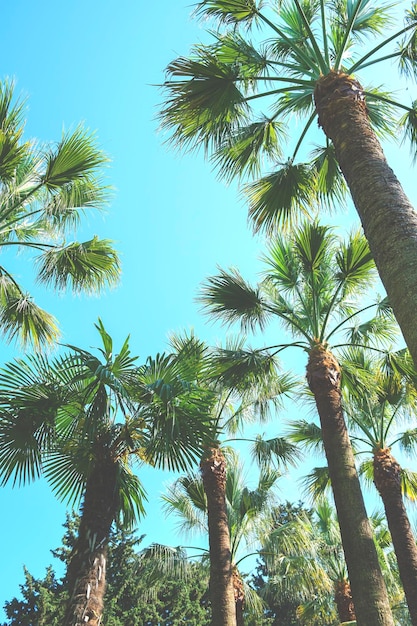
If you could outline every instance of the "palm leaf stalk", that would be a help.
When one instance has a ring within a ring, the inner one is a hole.
[[[292,236],[276,238],[264,259],[267,266],[263,282],[254,288],[246,282],[236,270],[224,272],[207,280],[202,289],[201,300],[208,314],[227,323],[240,321],[243,329],[263,329],[270,319],[278,318],[294,337],[295,341],[273,345],[263,349],[274,355],[290,346],[300,348],[308,355],[307,380],[314,397],[321,424],[322,435],[339,522],[344,550],[359,624],[392,624],[392,617],[357,474],[354,457],[343,414],[340,382],[341,368],[335,355],[330,349],[330,341],[334,349],[342,346],[335,339],[344,331],[344,344],[365,344],[391,339],[396,329],[384,303],[374,304],[377,313],[370,321],[360,324],[358,315],[373,306],[354,307],[355,298],[360,298],[368,288],[374,272],[374,264],[365,238],[356,232],[345,242],[338,240],[327,227],[309,223],[297,229]]]
[[[13,83],[5,81],[0,84],[0,251],[23,249],[33,253],[38,281],[59,290],[70,288],[76,292],[92,293],[117,283],[120,271],[118,256],[111,241],[94,236],[85,242],[67,241],[68,236],[77,229],[85,212],[93,210],[103,210],[109,198],[110,188],[103,183],[102,172],[109,159],[97,145],[96,137],[80,125],[72,132],[65,133],[56,145],[39,145],[22,139],[24,124],[24,102],[14,100]],[[3,264],[0,267],[0,330],[8,341],[18,338],[23,345],[31,343],[37,348],[56,340],[59,334],[56,319],[39,307],[19,283],[14,273]]]
[[[362,0],[287,0],[280,2],[253,0],[202,0],[197,4],[196,16],[214,22],[211,43],[195,45],[188,57],[180,56],[167,66],[161,120],[173,144],[185,149],[204,148],[225,178],[259,178],[246,186],[250,217],[255,229],[273,232],[284,227],[290,228],[300,217],[311,216],[314,207],[329,207],[343,199],[347,183],[385,288],[413,359],[417,363],[417,279],[414,269],[417,264],[417,217],[397,178],[385,159],[380,140],[401,137],[408,141],[414,159],[417,133],[416,102],[392,95],[397,88],[371,85],[378,67],[385,68],[384,77],[392,76],[392,64],[396,65],[405,79],[416,75],[417,3],[413,0],[405,12],[403,22],[399,23],[397,3]],[[308,155],[308,141],[316,142],[314,120],[325,133],[323,145]],[[298,120],[299,136],[289,125],[294,118]],[[288,136],[293,140],[288,149]]]
[[[82,498],[82,512],[78,536],[68,564],[66,577],[70,594],[64,622],[65,626],[80,626],[86,623],[100,625],[103,608],[106,576],[107,545],[112,524],[116,522],[129,529],[144,513],[145,490],[133,469],[134,461],[184,471],[200,457],[207,444],[213,437],[211,420],[200,417],[209,414],[212,397],[206,390],[202,391],[182,378],[179,368],[170,355],[159,355],[142,366],[136,365],[136,358],[131,355],[128,338],[123,344],[118,354],[114,352],[112,339],[99,319],[97,326],[102,343],[100,357],[72,345],[70,354],[51,361],[39,355],[11,363],[2,369],[0,381],[0,404],[2,411],[0,422],[0,475],[3,484],[10,480],[26,482],[43,474],[59,498],[74,504]]]

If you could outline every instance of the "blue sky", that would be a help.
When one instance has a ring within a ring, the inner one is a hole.
[[[115,192],[107,213],[86,216],[81,234],[87,238],[94,234],[113,239],[121,255],[123,271],[120,285],[97,298],[53,293],[34,285],[30,258],[23,254],[13,257],[13,270],[42,306],[59,318],[63,341],[89,349],[99,343],[93,326],[99,315],[118,345],[130,333],[133,352],[143,357],[165,349],[169,331],[194,328],[197,334],[212,344],[225,333],[202,318],[195,300],[199,283],[219,266],[237,266],[248,279],[254,279],[260,267],[258,257],[262,250],[262,239],[253,237],[246,220],[246,209],[236,187],[219,181],[201,155],[181,156],[165,146],[155,116],[161,96],[155,85],[163,82],[163,71],[168,62],[205,37],[204,27],[190,18],[191,8],[180,0],[151,3],[140,0],[76,0],[63,4],[50,0],[36,3],[26,0],[2,3],[2,36],[0,40],[1,77],[15,77],[17,93],[28,97],[26,136],[41,141],[59,140],[62,130],[73,128],[81,121],[97,133],[99,143],[112,159],[106,175]],[[52,559],[49,550],[60,544],[66,507],[56,501],[42,482],[20,489],[5,488],[1,491],[0,546],[2,565],[0,572],[0,607],[18,593],[18,585],[23,582],[23,563],[34,576],[41,576]],[[172,530],[173,523],[162,518],[157,497],[168,476],[147,468],[140,473],[150,496],[148,515],[139,528],[150,541],[181,542]],[[414,204],[417,197],[407,152],[388,150],[388,155]],[[17,347],[1,344],[0,364],[19,354]],[[354,212],[348,211],[334,220],[346,227],[355,221]],[[298,498],[292,482],[288,497]]]

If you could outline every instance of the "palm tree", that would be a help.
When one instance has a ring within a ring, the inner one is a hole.
[[[64,623],[69,626],[100,623],[104,600],[107,544],[112,523],[119,522],[125,527],[130,528],[144,511],[145,492],[138,477],[132,470],[132,461],[146,462],[156,466],[183,471],[202,454],[204,445],[213,438],[209,416],[212,397],[206,390],[201,391],[181,378],[178,368],[170,355],[159,355],[139,368],[135,363],[136,357],[131,356],[128,338],[116,355],[113,350],[113,342],[100,320],[97,326],[102,342],[101,359],[89,352],[71,346],[71,354],[50,361],[40,355],[9,363],[1,372],[0,405],[2,409],[0,424],[0,474],[3,484],[8,480],[25,482],[43,473],[58,497],[73,503],[82,496],[82,512],[78,536],[67,570],[67,580],[70,596]]]
[[[277,344],[266,349],[274,355],[290,346],[303,349],[308,355],[307,380],[319,414],[323,440],[340,527],[343,545],[359,624],[392,624],[392,618],[359,483],[353,454],[344,419],[341,400],[340,367],[335,355],[330,350],[330,343],[337,347],[334,342],[337,332],[346,329],[348,323],[357,320],[360,312],[372,307],[355,308],[353,302],[364,294],[373,276],[374,265],[364,236],[352,234],[345,244],[332,235],[329,228],[315,223],[302,226],[289,238],[278,237],[271,245],[265,260],[267,268],[263,282],[255,288],[246,283],[237,270],[222,271],[219,275],[208,279],[202,290],[201,300],[210,314],[226,323],[240,321],[243,328],[264,328],[269,318],[277,316],[296,338],[293,342]],[[355,325],[346,341],[367,343],[371,334],[381,339],[392,336],[393,329],[390,321],[382,312],[386,305],[381,303],[378,314],[369,322]]]
[[[85,242],[66,241],[66,237],[79,226],[83,212],[93,209],[103,209],[110,192],[101,179],[103,167],[108,160],[104,153],[98,148],[95,136],[80,126],[71,132],[65,133],[56,145],[38,145],[32,141],[24,141],[22,137],[24,128],[24,101],[14,102],[12,82],[2,82],[0,89],[0,251],[26,249],[35,253],[37,280],[58,289],[70,287],[75,291],[95,292],[107,285],[115,284],[119,275],[119,261],[111,242],[94,236]],[[6,258],[0,267],[0,330],[9,341],[17,337],[24,345],[31,341],[37,349],[42,344],[53,342],[58,336],[57,322],[53,317],[38,306],[19,283],[14,270],[6,269]]]
[[[236,585],[237,580],[234,574],[226,492],[227,480],[227,462],[218,439],[224,432],[235,438],[243,423],[255,417],[262,420],[268,416],[270,406],[277,408],[282,397],[290,391],[294,384],[292,378],[286,375],[277,376],[276,359],[267,354],[244,349],[244,338],[230,342],[225,350],[210,350],[192,336],[172,336],[171,345],[178,358],[184,377],[209,390],[216,398],[211,414],[216,434],[201,459],[200,466],[204,496],[207,502],[207,522],[210,551],[210,590],[213,626],[236,626],[236,599],[239,595]],[[296,457],[296,450],[282,438],[277,438],[270,443],[283,462],[292,463]]]
[[[260,553],[266,566],[267,582],[262,594],[275,604],[284,598],[298,601],[297,616],[306,626],[330,623],[334,625],[336,612],[341,623],[355,621],[355,614],[337,520],[334,509],[322,494],[315,504],[314,508],[309,510],[303,509],[299,510],[288,519],[286,515],[282,516],[282,509],[277,509],[274,518],[273,530],[265,539]],[[381,516],[373,515],[370,520],[374,530],[377,549],[386,582],[389,583],[389,594],[392,602],[397,602],[402,593],[395,570],[392,571],[391,557],[392,553],[389,533],[382,523]],[[403,618],[397,622],[403,624]]]
[[[344,404],[351,426],[352,439],[360,448],[361,453],[367,452],[372,455],[372,467],[368,462],[363,464],[364,470],[373,481],[382,499],[398,563],[398,567],[413,625],[417,624],[417,547],[403,499],[403,494],[413,500],[417,498],[417,473],[402,468],[391,452],[392,446],[397,446],[401,451],[411,453],[416,450],[417,438],[417,428],[412,426],[415,421],[415,414],[417,403],[417,395],[415,387],[407,382],[401,372],[397,369],[398,359],[389,360],[385,363],[359,354],[360,364],[356,359],[356,365],[361,366],[370,376],[371,383],[366,394],[357,392],[357,388],[351,387],[345,398]],[[405,430],[400,430],[404,424],[410,426]]]
[[[245,484],[243,467],[236,452],[229,448],[222,451],[227,460],[227,475],[225,479],[225,495],[229,533],[231,541],[231,557],[233,573],[235,606],[235,625],[243,626],[245,602],[249,601],[250,609],[262,612],[259,601],[253,591],[244,580],[239,566],[245,558],[252,555],[255,545],[259,542],[263,532],[269,530],[269,521],[268,512],[274,501],[274,490],[277,482],[281,475],[279,471],[263,466],[254,489],[248,488]],[[209,533],[209,509],[210,503],[205,491],[204,477],[197,473],[191,473],[176,480],[163,496],[167,514],[176,514],[180,520],[180,532],[189,534],[197,531],[205,534]],[[213,547],[210,542],[210,560]]]
[[[386,162],[378,137],[397,137],[402,134],[411,142],[413,154],[417,132],[417,101],[397,101],[392,88],[362,86],[356,75],[370,69],[371,82],[380,63],[386,65],[384,78],[392,73],[388,61],[397,62],[403,75],[412,76],[416,73],[417,4],[414,0],[405,14],[403,23],[395,32],[389,27],[398,22],[396,3],[361,0],[200,0],[195,12],[204,19],[213,19],[219,28],[212,33],[212,43],[194,46],[189,57],[180,57],[169,63],[164,88],[166,100],[161,113],[163,126],[171,132],[170,138],[174,144],[188,148],[204,147],[225,178],[259,175],[266,161],[273,171],[247,187],[254,228],[270,230],[292,224],[299,215],[310,215],[312,203],[325,204],[343,198],[345,184],[339,175],[342,171],[353,198],[380,275],[413,358],[417,363],[417,286],[414,268],[417,263],[417,217],[397,178]],[[297,138],[291,130],[292,152],[285,159],[283,146],[287,141],[287,123],[295,117],[305,119]],[[325,133],[325,143],[308,156],[303,148],[310,136],[317,144],[313,129],[318,123]]]

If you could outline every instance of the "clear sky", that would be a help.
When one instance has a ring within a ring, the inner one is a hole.
[[[205,37],[204,27],[190,18],[191,8],[181,0],[162,0],[152,3],[141,0],[77,0],[70,2],[16,0],[2,3],[2,35],[0,39],[1,77],[15,77],[16,92],[28,96],[26,136],[44,141],[59,140],[62,129],[71,129],[81,121],[97,132],[99,143],[112,159],[106,176],[116,190],[106,215],[88,215],[84,222],[85,239],[95,234],[115,240],[124,268],[120,285],[99,297],[90,298],[53,293],[33,284],[30,258],[23,254],[13,257],[13,270],[27,288],[35,293],[37,303],[53,313],[60,322],[62,341],[88,349],[98,344],[93,325],[99,315],[118,344],[130,333],[133,352],[143,357],[165,349],[169,331],[194,328],[199,336],[213,344],[224,332],[204,321],[194,300],[201,280],[216,271],[216,266],[237,266],[249,280],[256,277],[263,240],[253,237],[247,224],[245,206],[235,186],[225,187],[200,155],[180,156],[164,145],[154,117],[162,97],[155,85],[163,82],[165,65]],[[38,578],[52,561],[49,550],[60,545],[66,506],[58,503],[43,482],[20,489],[4,488],[0,493],[3,502],[0,520],[0,607],[18,593],[23,577],[23,564]],[[167,476],[149,468],[140,473],[149,495],[148,515],[139,528],[152,541],[165,541],[178,545],[181,540],[171,532],[172,522],[164,522],[157,500]],[[408,153],[392,153],[394,167],[415,204],[417,195],[408,164]],[[18,348],[1,343],[0,364],[18,355]],[[351,211],[339,219],[346,226],[354,223]]]

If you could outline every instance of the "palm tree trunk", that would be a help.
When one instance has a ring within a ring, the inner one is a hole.
[[[388,448],[377,450],[374,454],[374,481],[383,501],[387,520],[398,564],[399,572],[413,625],[417,626],[417,548],[403,500],[401,488],[401,468]]]
[[[350,441],[347,431],[342,410],[340,383],[340,367],[334,356],[323,346],[318,344],[311,350],[307,367],[307,378],[310,389],[314,395],[320,419],[323,441],[338,518],[343,546],[355,607],[358,626],[390,626],[394,624],[373,538],[371,527],[367,516]]]
[[[97,463],[88,479],[86,487],[82,509],[82,513],[78,535],[67,570],[67,581],[70,594],[64,622],[64,626],[99,626],[102,618],[106,579],[107,546],[111,527],[117,508],[115,489],[117,468],[114,462],[109,460]]]
[[[236,626],[244,626],[244,618],[243,614],[245,601],[245,594],[242,579],[236,567],[234,567],[233,572],[233,577],[234,593],[236,613]]]
[[[338,615],[340,622],[346,622],[355,621],[356,617],[350,584],[347,580],[343,579],[336,582],[335,585],[335,602],[337,607]]]
[[[210,594],[212,609],[212,626],[236,626],[236,612],[233,581],[233,570],[231,557],[230,538],[226,505],[225,489],[226,485],[226,461],[220,449],[216,447],[211,449],[206,457],[202,460],[200,465],[203,483],[207,499],[210,560]]]
[[[338,162],[349,187],[380,276],[413,359],[417,363],[417,215],[385,158],[382,148],[369,122],[363,90],[360,84],[350,76],[343,73],[331,72],[318,81],[315,92],[315,102],[320,124],[328,138],[333,142]]]

